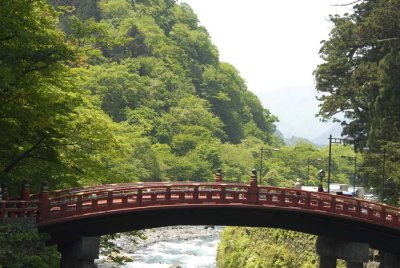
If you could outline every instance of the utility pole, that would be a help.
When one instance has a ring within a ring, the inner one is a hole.
[[[262,178],[263,162],[263,155],[264,151],[271,152],[276,151],[280,151],[279,148],[275,148],[271,150],[269,149],[264,149],[262,146],[260,149],[260,168],[259,181],[259,185],[261,185]]]
[[[381,203],[384,203],[384,199],[385,183],[385,170],[386,154],[386,148],[384,148],[383,151],[383,158],[382,175],[382,188]]]

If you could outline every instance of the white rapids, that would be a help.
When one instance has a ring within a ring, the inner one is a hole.
[[[122,267],[131,268],[167,268],[171,267],[194,268],[212,268],[216,267],[216,252],[219,241],[219,236],[207,236],[205,237],[201,237],[188,240],[178,240],[157,242],[146,247],[138,250],[133,254],[127,255],[134,259],[134,261],[126,264]]]

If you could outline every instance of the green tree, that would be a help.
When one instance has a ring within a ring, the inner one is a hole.
[[[23,179],[27,179],[37,189],[42,180],[49,180],[51,186],[63,187],[85,183],[99,183],[114,178],[118,174],[123,181],[132,176],[134,167],[127,169],[117,169],[124,160],[129,161],[133,148],[129,140],[130,135],[123,127],[112,122],[109,117],[100,110],[94,99],[78,87],[84,71],[78,67],[81,52],[78,48],[65,42],[65,35],[58,27],[57,19],[59,14],[45,1],[5,1],[2,5],[0,23],[5,27],[0,27],[2,39],[0,41],[0,100],[1,104],[0,111],[0,171],[3,182],[8,182],[11,186],[19,184]],[[15,190],[19,186],[9,187]]]
[[[366,146],[370,147],[371,153],[381,150],[389,145],[396,147],[400,140],[399,79],[400,40],[399,36],[400,14],[400,1],[389,1],[380,0],[375,1],[359,1],[354,5],[352,14],[330,16],[334,26],[331,32],[329,40],[324,41],[320,53],[324,62],[317,67],[315,74],[318,91],[322,93],[320,110],[319,115],[326,120],[340,113],[344,114],[344,119],[338,119],[344,127],[344,133],[354,137],[359,148]],[[398,153],[394,153],[389,161],[398,162]]]
[[[66,126],[69,115],[81,102],[71,84],[73,76],[66,66],[67,62],[75,61],[76,54],[71,46],[64,42],[64,33],[57,28],[57,13],[44,1],[7,1],[2,1],[2,7],[0,13],[0,113],[0,167],[1,177],[8,181],[30,169],[26,167],[28,162],[41,167],[42,158],[54,160],[58,157],[55,152],[54,140],[63,135],[62,131]],[[29,173],[23,175],[29,177]]]

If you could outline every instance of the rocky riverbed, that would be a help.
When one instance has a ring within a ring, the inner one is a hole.
[[[172,256],[176,250],[176,254],[180,255],[188,254],[189,258],[198,253],[196,252],[183,253],[182,250],[185,250],[185,247],[190,247],[192,243],[204,243],[199,241],[199,239],[203,239],[205,241],[213,241],[211,245],[214,245],[214,251],[216,248],[217,239],[222,229],[221,227],[207,226],[175,226],[171,227],[164,227],[144,230],[143,233],[146,238],[145,240],[124,234],[114,242],[123,249],[123,254],[132,258],[135,260],[138,259],[142,262],[138,264],[126,267],[185,267],[185,265],[181,266],[178,263],[170,266],[162,265],[155,265],[151,266],[151,263],[161,263],[166,261],[159,256],[154,256],[153,258],[158,260],[151,260],[151,257],[146,257],[146,255],[152,254],[151,250],[158,251],[153,254],[164,254],[169,253],[171,254],[170,259],[175,258]],[[112,264],[108,263],[103,259],[98,260],[98,267],[107,268],[112,267]],[[145,263],[142,263],[144,257],[146,259]],[[207,249],[208,253],[204,253],[210,255],[209,249]],[[197,245],[193,247],[200,247]],[[164,247],[171,247],[168,249]],[[177,249],[178,246],[181,249]]]
[[[148,229],[144,230],[143,232],[146,239],[144,240],[137,237],[133,237],[125,235],[115,241],[118,245],[125,249],[127,253],[133,253],[139,248],[147,246],[156,242],[176,240],[187,240],[200,237],[209,236],[214,236],[220,233],[221,229],[217,229],[213,226],[175,226],[171,227],[164,227],[160,228]]]

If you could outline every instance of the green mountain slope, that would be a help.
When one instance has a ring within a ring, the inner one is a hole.
[[[245,140],[247,150],[276,142],[273,135],[275,118],[246,87],[245,83],[233,66],[219,61],[217,49],[211,42],[206,29],[200,25],[196,16],[188,5],[165,0],[140,1],[124,0],[88,0],[74,1],[52,0],[50,5],[45,1],[21,1],[17,4],[7,0],[2,11],[2,36],[6,37],[0,40],[2,59],[0,67],[1,91],[0,126],[3,132],[0,141],[0,171],[4,182],[15,190],[24,178],[37,189],[43,180],[49,181],[51,187],[65,187],[86,184],[141,180],[210,179],[214,170],[221,165],[236,180],[244,179],[258,157],[246,152],[242,159],[246,164],[229,164],[223,153],[233,150]]]

